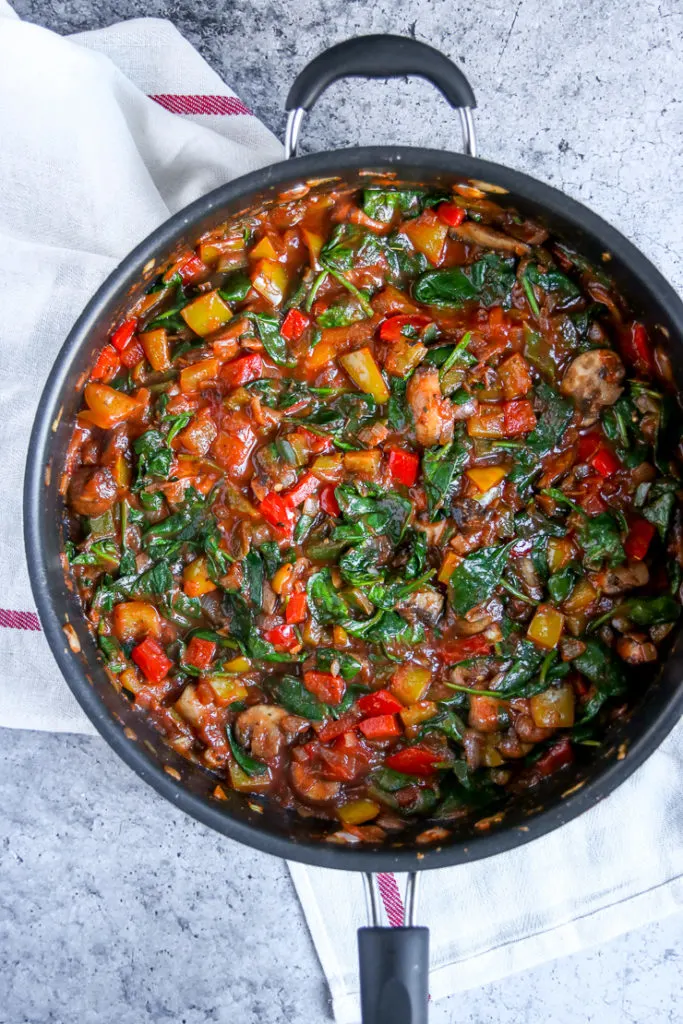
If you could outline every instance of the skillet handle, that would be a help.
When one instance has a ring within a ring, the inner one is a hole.
[[[447,57],[432,47],[413,38],[384,34],[362,36],[347,40],[322,52],[301,71],[290,88],[286,103],[288,115],[285,149],[287,158],[296,155],[298,137],[304,113],[309,111],[326,88],[340,78],[351,77],[382,78],[415,75],[426,79],[439,89],[451,106],[459,110],[461,116],[466,154],[476,157],[476,144],[471,110],[477,106],[474,93],[462,71]]]
[[[358,930],[362,1020],[363,1024],[428,1024],[429,930],[424,927],[366,927]]]

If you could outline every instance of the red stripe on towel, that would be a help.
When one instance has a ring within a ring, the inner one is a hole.
[[[16,611],[4,609],[0,609],[0,628],[5,628],[34,631],[41,631],[41,627],[37,614],[30,612]]]
[[[401,927],[404,923],[404,906],[396,879],[394,874],[390,873],[378,873],[377,880],[379,890],[389,922],[392,927]]]
[[[251,115],[252,111],[240,100],[236,97],[216,95],[192,95],[156,94],[149,97],[170,112],[178,114],[209,115]]]

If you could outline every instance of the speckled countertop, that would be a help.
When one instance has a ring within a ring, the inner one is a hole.
[[[143,785],[98,738],[4,731],[0,732],[0,1024],[119,1024],[233,1022],[244,1024],[312,1024],[330,1019],[326,985],[283,863],[231,843],[185,817]],[[683,55],[683,5],[680,0],[642,0],[634,6],[607,0],[479,0],[472,2],[385,0],[240,0],[198,4],[193,0],[14,0],[19,15],[62,33],[97,28],[128,17],[168,16],[270,128],[281,135],[283,100],[293,74],[321,49],[352,34],[379,31],[410,32],[457,58],[471,79],[479,102],[477,123],[481,155],[527,171],[581,199],[632,238],[681,291],[683,284],[683,170],[681,78]],[[434,1005],[431,1023],[562,1024],[662,1024],[683,1021],[681,919],[678,915],[585,952]],[[304,149],[393,141],[446,148],[459,146],[458,122],[426,83],[354,83],[331,89],[304,127]]]

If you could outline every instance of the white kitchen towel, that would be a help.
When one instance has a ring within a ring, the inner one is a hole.
[[[21,537],[21,491],[26,448],[37,400],[57,350],[86,301],[124,254],[174,211],[219,184],[282,157],[281,145],[252,115],[169,23],[150,18],[64,39],[16,19],[4,0],[0,0],[0,395],[4,465],[0,511],[0,725],[58,731],[93,732],[62,679],[40,631],[24,564]],[[683,904],[683,827],[681,725],[663,747],[611,799],[559,831],[519,850],[470,866],[428,873],[423,877],[419,918],[432,929],[432,998],[445,996],[604,940],[675,910]],[[366,921],[360,877],[289,865],[333,995],[335,1013],[339,1022],[359,1020],[355,929]],[[377,880],[389,924],[402,923],[401,880],[386,874]]]

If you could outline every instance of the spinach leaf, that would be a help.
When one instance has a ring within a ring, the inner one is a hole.
[[[676,481],[665,479],[655,481],[649,489],[647,495],[647,501],[642,511],[645,518],[657,528],[660,538],[665,542],[676,500],[675,492],[679,488]]]
[[[247,587],[249,598],[254,607],[260,612],[263,602],[264,568],[264,563],[262,558],[258,551],[251,550],[246,556],[244,560],[245,564]]]
[[[418,742],[431,732],[441,732],[456,743],[461,743],[465,733],[465,726],[461,718],[453,711],[449,709],[445,709],[438,714],[424,723],[418,732],[417,737]]]
[[[274,541],[267,541],[262,544],[258,550],[264,562],[266,574],[270,579],[279,567],[283,564],[278,544]]]
[[[611,568],[626,562],[626,557],[620,535],[619,525],[613,516],[606,512],[591,518],[586,517],[578,533],[578,538],[584,550],[584,561],[587,566],[597,568],[602,564],[603,558]]]
[[[393,609],[398,603],[417,591],[424,591],[429,594],[435,594],[441,599],[441,594],[432,587],[424,586],[434,574],[435,570],[430,569],[419,578],[409,582],[401,579],[385,584],[375,583],[368,592],[368,598],[375,606],[388,610]]]
[[[229,303],[235,303],[243,301],[246,297],[251,288],[251,280],[242,270],[231,274],[224,282],[219,290],[219,294],[223,300]]]
[[[420,212],[425,193],[422,189],[392,189],[368,188],[363,191],[363,210],[368,217],[390,223],[397,209],[404,216],[417,216]]]
[[[586,640],[586,650],[572,661],[573,667],[582,673],[596,688],[596,692],[589,700],[585,706],[581,721],[585,722],[594,717],[609,698],[621,694],[625,688],[625,677],[622,666],[607,647],[601,642],[594,639]]]
[[[488,307],[499,304],[508,307],[510,302],[510,294],[515,283],[515,260],[511,258],[504,258],[495,253],[486,253],[475,263],[469,269],[471,279],[477,291],[479,301]]]
[[[186,329],[187,325],[180,315],[180,312],[190,301],[185,292],[180,274],[176,273],[170,281],[162,286],[163,291],[168,289],[170,295],[174,291],[170,304],[165,311],[157,315],[146,327],[147,331],[164,328],[170,332],[178,332]]]
[[[456,615],[463,616],[470,610],[489,598],[499,584],[506,565],[509,551],[514,541],[502,546],[483,547],[468,555],[456,566],[449,583],[450,603]]]
[[[430,513],[433,520],[437,514],[444,506],[448,506],[469,458],[471,449],[462,432],[453,441],[446,445],[425,450],[422,459],[422,475]]]
[[[361,669],[362,665],[354,656],[332,648],[318,648],[315,653],[316,661],[316,665],[319,670],[326,672],[332,672],[332,665],[336,663],[338,667],[338,672],[342,677],[347,682],[353,679]]]
[[[540,459],[549,454],[561,440],[573,415],[573,407],[571,402],[563,397],[545,382],[541,382],[536,389],[536,395],[544,405],[544,409],[540,416],[535,428],[526,438],[525,447],[516,452],[515,465],[508,479],[514,483],[521,497],[527,498],[533,479],[542,470]]]
[[[413,285],[412,292],[414,298],[421,303],[438,306],[459,307],[469,300],[475,300],[478,296],[477,287],[463,269],[456,267],[445,269],[428,271],[417,278]]]
[[[323,569],[310,576],[307,585],[308,606],[312,616],[316,621],[325,624],[338,622],[348,614],[348,607],[346,603],[336,590],[332,582],[330,569]]]
[[[372,772],[369,778],[370,783],[389,793],[395,793],[402,789],[416,784],[416,777],[414,776],[399,772],[387,767],[380,767]]]
[[[423,573],[425,569],[428,549],[427,534],[419,529],[411,532],[410,542],[411,544],[411,552],[405,567],[405,577],[408,581],[414,579]]]
[[[328,328],[348,326],[366,318],[365,312],[357,304],[350,302],[330,306],[322,313],[318,316],[316,322],[319,328]]]
[[[134,450],[138,457],[138,471],[136,481],[132,489],[138,490],[144,486],[144,481],[149,477],[167,479],[169,474],[173,455],[172,450],[167,446],[165,438],[158,430],[150,429],[141,435],[134,443]]]
[[[525,274],[531,282],[546,291],[558,292],[563,302],[570,302],[579,297],[581,292],[574,282],[564,274],[554,268],[542,273],[537,265],[531,264],[526,267]]]
[[[280,333],[280,327],[278,318],[272,314],[249,312],[244,314],[255,324],[261,341],[268,356],[277,364],[283,366],[292,366],[287,349],[286,341]]]
[[[138,594],[154,594],[161,595],[166,594],[174,587],[174,580],[168,564],[165,560],[161,560],[149,569],[144,572],[138,577],[134,592]]]
[[[532,641],[522,640],[517,645],[513,662],[495,691],[508,696],[531,696],[525,690],[526,685],[533,681],[540,671],[541,666],[547,652],[540,650]],[[546,688],[546,683],[542,681],[538,692]]]
[[[409,378],[402,378],[391,376],[390,381],[390,396],[387,409],[387,425],[392,430],[401,431],[413,420],[406,399],[406,391]]]
[[[271,662],[291,662],[299,659],[290,655],[277,652],[273,646],[263,638],[256,627],[249,607],[244,597],[240,594],[230,592],[224,594],[223,602],[225,610],[230,618],[230,634],[238,643],[245,654],[250,657]]]
[[[549,578],[547,582],[548,591],[552,600],[557,603],[563,602],[569,595],[573,589],[577,579],[577,571],[575,566],[569,564]]]
[[[120,645],[114,637],[98,633],[98,645],[104,656],[104,659],[108,669],[115,674],[119,674],[124,671],[127,666],[127,662]]]
[[[680,603],[672,597],[667,595],[656,597],[631,598],[621,604],[609,614],[613,616],[624,615],[633,623],[639,626],[646,627],[653,625],[675,622],[679,616],[681,609]]]
[[[311,721],[322,721],[329,713],[329,708],[310,692],[297,677],[290,675],[285,675],[274,681],[274,688],[277,701],[288,711]]]
[[[382,578],[383,573],[378,564],[378,560],[381,556],[381,550],[374,538],[367,538],[360,545],[350,548],[339,560],[339,568],[345,581],[355,586],[361,586],[373,583]]]
[[[119,554],[117,546],[113,540],[109,539],[105,539],[91,544],[89,548],[79,554],[69,558],[70,565],[114,567],[119,566]]]
[[[249,776],[261,776],[267,772],[267,766],[246,753],[243,749],[237,742],[233,734],[232,728],[229,723],[226,727],[226,733],[228,741],[233,757],[241,769]]]

